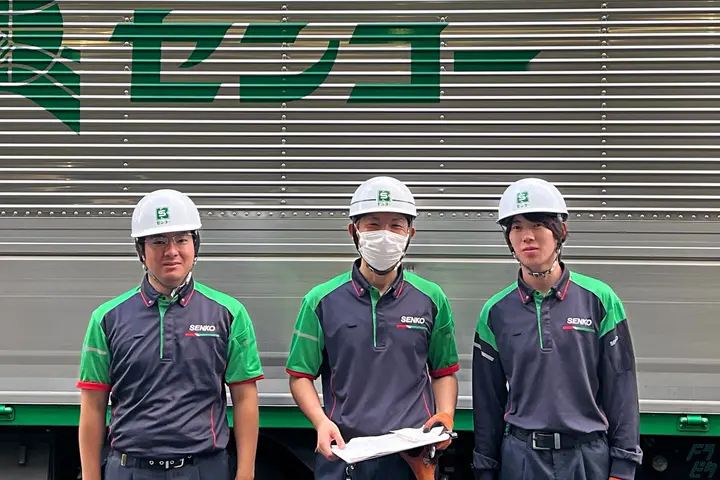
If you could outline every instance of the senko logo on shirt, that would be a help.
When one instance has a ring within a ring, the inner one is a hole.
[[[198,324],[194,324],[189,326],[189,331],[185,333],[185,336],[194,337],[208,336],[219,337],[219,334],[215,333],[216,329],[215,325]]]
[[[424,317],[405,316],[401,316],[400,320],[402,323],[397,325],[397,328],[416,329],[425,329],[425,325],[426,321]]]
[[[574,330],[594,332],[592,319],[586,318],[568,317],[566,323],[568,324],[563,326],[563,330]]]

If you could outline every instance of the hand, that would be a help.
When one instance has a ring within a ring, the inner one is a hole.
[[[245,474],[238,472],[235,477],[235,480],[254,480],[254,475],[252,474]]]
[[[622,480],[622,479],[615,477],[609,477],[609,480]]]
[[[443,425],[446,429],[451,431],[454,425],[454,420],[448,413],[444,412],[440,412],[431,417],[423,426],[423,430],[426,432],[433,428],[438,426]],[[450,444],[452,440],[448,440],[441,443],[435,445],[437,450],[443,450],[447,448]]]
[[[333,439],[341,449],[345,447],[345,443],[336,424],[329,419],[325,419],[317,428],[317,442],[316,451],[319,451],[323,456],[329,460],[336,460],[337,458],[332,452],[330,447]]]

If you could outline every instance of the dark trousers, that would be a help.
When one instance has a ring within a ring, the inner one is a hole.
[[[215,454],[201,457],[196,463],[186,463],[183,467],[165,470],[154,469],[140,466],[121,465],[120,453],[111,452],[107,459],[104,480],[232,480],[235,472],[231,472],[228,463],[228,455],[226,451],[221,451]]]
[[[399,454],[394,454],[374,459],[363,461],[354,465],[354,469],[350,478],[354,480],[414,480],[415,476],[410,468],[403,458]],[[339,459],[332,461],[328,460],[318,452],[316,458],[314,476],[315,480],[344,480],[347,478],[346,473],[347,464]]]
[[[610,464],[609,447],[605,436],[603,435],[596,439],[573,447],[554,450],[535,450],[525,441],[507,432],[504,437],[501,448],[501,459],[500,480],[550,480],[561,479],[584,480],[608,480]]]

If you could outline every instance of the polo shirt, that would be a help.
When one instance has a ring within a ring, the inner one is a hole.
[[[474,468],[485,471],[491,479],[492,470],[498,469],[500,447],[506,423],[529,430],[575,434],[607,431],[611,458],[611,476],[630,479],[643,458],[639,443],[639,406],[633,345],[623,304],[611,287],[599,280],[573,272],[560,262],[563,273],[555,285],[544,294],[531,288],[519,273],[518,280],[489,299],[483,307],[478,320],[474,341],[472,383],[475,441]]]
[[[430,378],[452,374],[459,369],[452,312],[448,299],[439,286],[399,267],[397,278],[383,295],[364,278],[359,269],[360,260],[356,260],[351,270],[315,287],[304,296],[296,322],[285,371],[294,376],[315,379],[321,376],[325,413],[337,426],[346,441],[356,436],[379,435],[399,428],[420,426],[436,412]]]
[[[167,457],[210,452],[224,449],[228,443],[227,400],[225,386],[260,380],[263,375],[252,322],[243,304],[231,297],[191,279],[174,298],[170,299],[156,291],[145,276],[141,285],[101,305],[92,313],[84,340],[81,357],[78,388],[110,391],[112,413],[109,434],[111,447],[121,452],[141,457]]]

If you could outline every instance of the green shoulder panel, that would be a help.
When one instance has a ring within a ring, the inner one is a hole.
[[[319,319],[316,313],[317,307],[326,296],[351,281],[352,273],[350,270],[314,287],[304,297],[296,321],[290,345],[286,368],[290,374],[314,377],[318,374],[322,361],[322,352],[324,348],[324,338]]]
[[[262,377],[263,373],[253,325],[250,317],[244,305],[238,299],[200,283],[195,282],[196,291],[226,308],[231,314],[233,318],[228,339],[228,354],[225,380],[227,384],[240,383]]]
[[[476,332],[480,338],[482,340],[488,344],[496,351],[498,349],[494,332],[492,330],[489,325],[489,317],[491,309],[499,302],[518,288],[518,283],[515,282],[499,292],[490,297],[483,307],[480,313],[476,328]]]
[[[571,271],[570,276],[571,281],[582,288],[589,291],[598,297],[606,313],[601,322],[599,336],[601,337],[614,329],[616,325],[626,319],[626,315],[623,303],[612,288],[607,284],[600,280]]]
[[[326,296],[352,280],[352,272],[348,271],[333,278],[314,287],[305,295],[305,299],[310,307],[314,310],[320,302]]]
[[[431,375],[435,376],[454,372],[458,364],[458,355],[455,336],[455,330],[452,310],[448,298],[440,286],[411,272],[404,272],[404,280],[431,299],[435,306],[437,312],[430,338],[428,357],[431,369]]]
[[[79,383],[110,385],[109,373],[111,358],[111,353],[108,347],[106,335],[102,327],[102,323],[107,313],[140,292],[140,287],[138,286],[100,305],[92,312],[83,343],[80,362]]]
[[[408,282],[427,296],[432,300],[438,310],[441,310],[448,301],[444,292],[438,284],[423,278],[414,273],[405,271],[404,274],[404,280]]]

